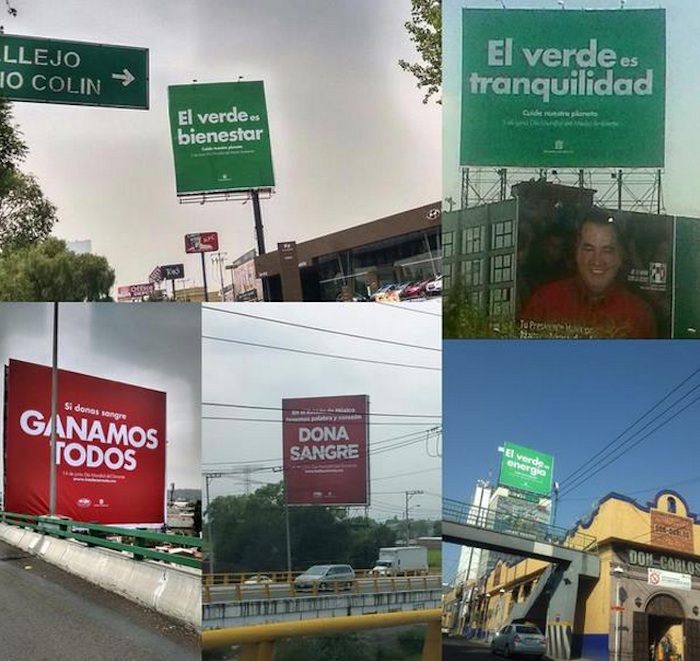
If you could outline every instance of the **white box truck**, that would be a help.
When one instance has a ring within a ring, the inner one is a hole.
[[[379,555],[374,567],[371,571],[371,575],[378,576],[413,575],[424,575],[428,573],[428,565],[427,548],[420,546],[409,546],[405,547],[384,547],[379,549]]]

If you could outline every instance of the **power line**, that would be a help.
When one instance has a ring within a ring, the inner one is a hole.
[[[200,416],[204,420],[219,420],[245,422],[261,422],[281,424],[283,421],[279,419],[267,419],[245,418],[221,416]],[[372,422],[372,426],[423,426],[429,423],[423,422],[398,422]],[[349,421],[342,424],[349,427],[355,425],[364,425],[367,423],[363,421],[353,422],[355,421]]]
[[[254,405],[250,405],[208,402],[202,402],[202,406],[211,406],[235,408],[240,408],[257,410],[278,411],[283,412],[286,410],[282,407],[274,407]],[[369,412],[362,414],[364,417],[392,417],[415,418],[442,418],[442,414],[406,414],[400,413],[394,414],[388,413]],[[315,413],[326,413],[327,411],[323,409],[304,408],[304,412],[312,414]]]
[[[249,318],[306,330],[319,332],[373,342],[424,350],[441,352],[441,347],[432,347],[422,346],[380,338],[371,337],[358,334],[351,333],[301,324],[292,322],[249,314],[226,308],[215,308],[208,306],[202,306],[203,309]]]
[[[624,442],[617,448],[613,448],[623,436],[668,399],[691,379],[700,372],[700,367],[693,371],[693,372],[670,391],[660,400],[637,419],[605,446],[577,469],[561,481],[562,485],[571,481],[577,483],[582,476],[593,471],[596,466],[609,455],[614,453],[626,444],[630,442],[631,438]],[[639,433],[695,390],[699,388],[700,384],[695,386],[687,393],[673,404],[635,433]],[[574,487],[566,486],[566,490],[570,491],[586,481],[585,479]],[[591,467],[590,462],[595,460],[600,457],[600,460]]]
[[[317,352],[263,344],[204,335],[203,334],[202,339],[231,343],[255,347],[283,351],[300,354],[343,360],[396,367],[402,367],[414,369],[419,369],[431,371],[441,371],[442,367],[434,367],[411,364],[382,361],[338,355],[321,352]]]

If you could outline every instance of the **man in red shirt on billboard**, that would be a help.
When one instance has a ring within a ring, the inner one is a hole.
[[[534,330],[536,334],[562,331],[567,336],[631,338],[653,338],[657,336],[655,320],[651,309],[640,297],[624,288],[617,279],[622,263],[622,248],[618,228],[613,218],[592,211],[584,220],[579,229],[576,244],[577,275],[545,284],[536,290],[522,308],[520,318],[523,329],[527,334]]]

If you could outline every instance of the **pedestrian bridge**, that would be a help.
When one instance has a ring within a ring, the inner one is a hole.
[[[573,563],[579,566],[581,575],[594,578],[599,578],[600,565],[597,553],[597,541],[594,537],[584,534],[577,530],[573,532],[545,524],[536,520],[513,516],[450,499],[443,499],[443,514],[442,525],[443,541],[461,545],[482,548],[493,551],[533,558],[567,566]]]

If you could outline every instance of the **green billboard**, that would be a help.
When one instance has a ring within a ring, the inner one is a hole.
[[[173,146],[177,194],[182,196],[210,192],[229,192],[274,187],[274,181],[264,87],[262,81],[246,82],[178,85],[168,87],[170,125]]]
[[[567,167],[661,167],[664,162],[665,74],[665,13],[663,9],[599,11],[464,9],[462,25],[462,64],[460,164],[482,166]]]
[[[516,489],[543,495],[549,495],[551,491],[553,471],[553,456],[511,443],[505,443],[500,470],[499,484]]]

